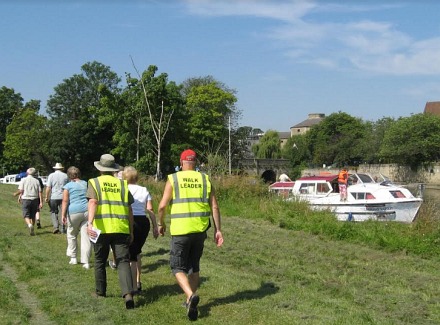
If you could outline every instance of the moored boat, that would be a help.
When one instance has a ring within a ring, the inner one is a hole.
[[[394,184],[384,177],[379,183],[370,174],[353,173],[348,177],[347,198],[345,201],[341,201],[337,179],[337,175],[307,176],[296,180],[291,190],[291,196],[288,200],[303,200],[307,201],[312,209],[319,210],[330,210],[335,214],[338,220],[351,220],[356,221],[375,220],[396,221],[410,223],[415,219],[418,211],[423,201],[421,197],[416,197],[406,188],[402,186]]]

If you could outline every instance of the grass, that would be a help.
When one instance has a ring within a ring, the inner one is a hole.
[[[211,229],[201,264],[202,281],[199,292],[201,297],[199,323],[206,324],[440,324],[440,308],[438,232],[438,222],[433,216],[422,218],[412,225],[378,222],[356,223],[337,222],[328,214],[310,212],[306,205],[288,203],[269,196],[264,186],[249,179],[215,181],[223,216],[224,246],[219,249],[214,246]],[[80,265],[68,265],[65,235],[52,235],[48,207],[43,208],[43,230],[37,230],[37,236],[30,237],[21,217],[20,207],[11,196],[16,187],[0,184],[0,282],[2,293],[0,297],[0,324],[82,324],[89,323],[112,324],[188,324],[185,313],[180,305],[184,298],[169,269],[168,262],[169,236],[155,240],[149,237],[143,251],[143,286],[145,293],[135,299],[136,308],[129,311],[125,310],[119,291],[117,272],[108,269],[109,298],[97,299],[91,297],[94,287],[94,270],[83,270]],[[148,183],[157,205],[164,184]]]

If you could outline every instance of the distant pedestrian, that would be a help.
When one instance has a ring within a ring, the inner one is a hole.
[[[338,176],[338,183],[340,196],[340,200],[342,201],[346,201],[347,199],[347,191],[348,173],[348,169],[344,167],[339,173]]]
[[[80,233],[81,235],[81,263],[83,264],[83,268],[88,269],[90,268],[91,245],[87,230],[88,201],[86,196],[87,190],[87,182],[80,179],[81,175],[80,170],[76,167],[72,166],[67,169],[67,174],[70,180],[63,188],[62,213],[62,220],[63,224],[67,224],[67,248],[66,255],[71,258],[69,264],[73,265],[77,265],[77,238]]]
[[[279,176],[279,181],[282,182],[290,182],[291,180],[287,174],[283,173]]]
[[[134,308],[134,302],[132,294],[133,288],[133,284],[129,258],[129,246],[133,239],[133,217],[131,205],[134,201],[133,197],[129,191],[127,182],[114,177],[114,172],[119,171],[119,165],[115,163],[114,157],[109,154],[104,154],[94,164],[96,168],[100,171],[100,176],[89,180],[87,194],[88,200],[88,233],[91,238],[97,242],[94,244],[95,260],[95,296],[105,297],[107,293],[107,285],[106,266],[111,246],[115,255],[121,292],[124,299],[126,308],[130,309]]]
[[[68,182],[68,178],[67,174],[62,171],[64,168],[61,163],[57,163],[53,168],[55,171],[48,176],[46,187],[46,194],[45,201],[49,203],[50,210],[53,227],[53,233],[56,234],[60,232],[59,225],[59,213],[61,209],[62,203],[63,193],[63,189],[64,185]],[[65,227],[63,224],[61,232],[65,233]]]
[[[37,212],[38,208],[42,208],[42,192],[41,188],[40,183],[34,176],[36,172],[35,168],[30,168],[26,171],[28,176],[22,179],[18,187],[19,195],[19,200],[22,204],[22,209],[23,215],[25,222],[28,227],[30,235],[33,236],[35,235],[34,227],[35,221],[35,216]]]
[[[197,293],[199,282],[200,261],[204,247],[204,242],[207,237],[206,232],[211,224],[210,216],[212,215],[214,230],[214,240],[219,248],[223,243],[223,236],[221,232],[221,221],[220,212],[213,188],[208,175],[195,171],[196,161],[196,153],[189,149],[182,152],[180,159],[181,171],[169,175],[165,187],[162,199],[159,204],[158,214],[159,218],[159,232],[163,237],[166,231],[165,218],[167,204],[171,204],[170,215],[171,220],[170,233],[172,237],[170,255],[170,267],[179,285],[186,295],[185,305],[187,312],[187,317],[191,320],[198,320],[198,304],[200,299]]]

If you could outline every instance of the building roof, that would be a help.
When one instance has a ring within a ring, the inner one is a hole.
[[[318,124],[325,118],[325,114],[309,114],[307,119],[291,127],[292,128],[299,128],[310,127],[314,125]]]
[[[287,139],[291,137],[291,132],[278,132],[278,135],[280,139]]]
[[[440,101],[436,101],[438,102],[428,102],[426,103],[424,113],[429,113],[437,115],[440,115]]]

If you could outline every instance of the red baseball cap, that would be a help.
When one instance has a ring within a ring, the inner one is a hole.
[[[196,154],[193,150],[189,149],[187,149],[181,153],[180,160],[185,161],[195,161],[196,159]]]

